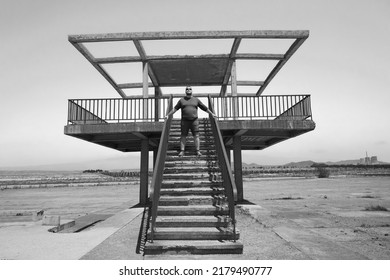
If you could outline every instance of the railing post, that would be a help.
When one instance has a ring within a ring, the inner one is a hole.
[[[231,76],[231,86],[232,104],[232,113],[233,119],[236,119],[238,115],[239,107],[238,109],[237,90],[237,83],[236,66],[236,62],[235,59],[232,63]]]
[[[143,65],[143,104],[143,119],[146,120],[148,119],[148,94],[149,96],[148,89],[148,62],[144,62]]]
[[[155,113],[154,121],[157,122],[159,121],[161,110],[161,99],[159,97],[159,92],[158,87],[155,87],[155,110],[154,115]]]

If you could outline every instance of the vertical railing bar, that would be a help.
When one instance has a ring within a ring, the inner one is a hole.
[[[251,120],[253,115],[254,109],[252,111],[253,101],[252,103],[252,99],[253,98],[249,97],[249,101],[250,111],[250,118]]]

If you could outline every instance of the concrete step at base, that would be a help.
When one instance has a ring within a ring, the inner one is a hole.
[[[173,254],[175,255],[180,254],[192,254],[196,255],[217,254],[243,254],[243,244],[239,241],[234,242],[232,241],[225,241],[212,240],[202,241],[194,240],[186,241],[176,240],[172,241],[168,240],[156,240],[152,243],[148,242],[145,245],[144,252],[146,255]]]
[[[167,227],[177,227],[181,228],[188,227],[211,227],[218,228],[223,227],[225,228],[229,226],[229,218],[226,216],[217,216],[219,217],[211,216],[159,216],[156,220],[156,227],[160,228]]]
[[[201,227],[193,227],[177,228],[156,228],[154,235],[154,240],[231,240],[235,239],[238,240],[240,234],[237,230],[235,236],[232,231],[226,228]],[[151,240],[151,235],[150,230],[147,235],[148,240]]]
[[[221,208],[213,206],[201,205],[193,205],[189,206],[159,206],[157,211],[157,215],[160,216],[206,216],[210,215],[213,216],[217,215],[219,216],[224,215],[228,215],[229,213],[228,209],[226,208]]]

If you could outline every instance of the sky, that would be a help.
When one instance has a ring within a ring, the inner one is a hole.
[[[367,1],[359,0],[334,1],[300,0],[296,1],[210,0],[185,1],[181,0],[151,1],[53,0],[0,0],[1,5],[0,14],[0,168],[41,165],[53,165],[72,162],[101,160],[118,157],[129,160],[129,169],[138,166],[139,153],[124,153],[64,135],[67,116],[67,100],[79,98],[119,98],[118,94],[111,86],[68,41],[68,35],[104,33],[158,31],[249,30],[310,30],[309,37],[268,86],[264,94],[310,94],[315,130],[260,151],[243,151],[243,161],[248,163],[269,164],[282,164],[294,161],[310,160],[321,162],[363,158],[366,153],[378,156],[379,161],[390,162],[389,95],[390,65],[390,2],[386,0]]]

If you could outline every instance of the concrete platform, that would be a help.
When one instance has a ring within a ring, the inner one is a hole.
[[[293,215],[288,219],[279,217],[272,211],[255,204],[238,205],[236,214],[240,233],[240,238],[243,245],[243,254],[199,254],[143,255],[141,247],[137,247],[139,238],[143,212],[144,208],[134,208],[120,211],[95,225],[77,233],[52,233],[48,231],[52,226],[42,226],[41,221],[35,222],[27,222],[5,223],[0,224],[0,259],[35,260],[75,260],[79,259],[98,260],[186,260],[254,260],[259,259],[268,260],[302,260],[317,259],[338,260],[375,259],[387,257],[383,255],[375,255],[373,250],[377,251],[382,246],[384,241],[372,240],[363,232],[349,232],[340,236],[340,228],[328,227],[315,217],[304,219]],[[367,253],[362,253],[363,250],[357,249],[356,245],[366,248]],[[306,221],[304,225],[300,223]]]
[[[13,225],[9,224],[0,224],[0,239],[2,242],[0,246],[0,259],[35,260],[75,260],[81,258],[119,230],[134,221],[135,223],[131,229],[138,232],[139,229],[140,219],[136,219],[143,213],[143,208],[133,208],[124,210],[110,217],[87,230],[82,231],[78,233],[53,233],[48,231],[54,226],[42,226],[42,221],[17,223]]]

